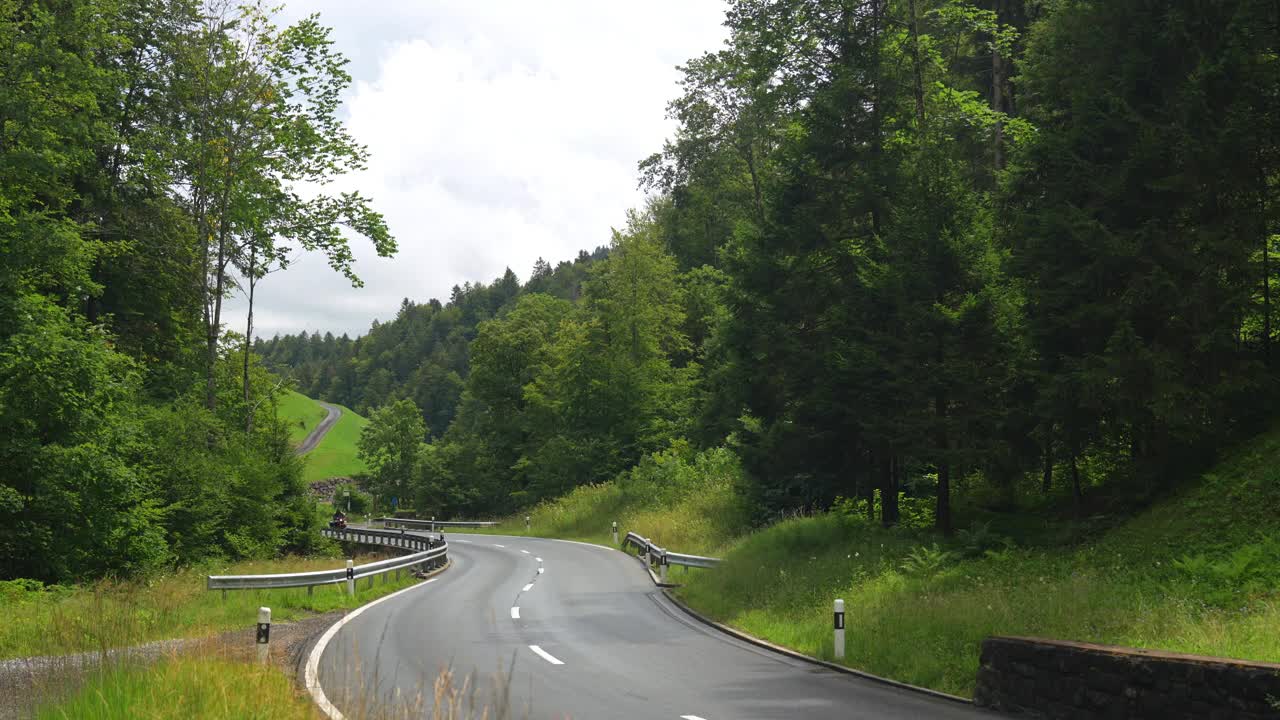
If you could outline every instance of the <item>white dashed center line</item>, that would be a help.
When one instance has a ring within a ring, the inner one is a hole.
[[[527,550],[522,549],[521,552],[524,554],[529,554],[531,553]]]
[[[681,715],[682,720],[706,720],[698,716],[692,715]]]
[[[533,583],[528,583],[522,590],[522,592],[527,592],[531,590],[533,586]]]
[[[554,665],[563,665],[564,663],[560,660],[549,654],[537,645],[530,645],[529,648],[534,652],[545,660]]]
[[[511,609],[511,619],[520,619],[520,608],[517,606],[513,606]]]
[[[499,544],[494,544],[495,547],[501,548],[505,548],[505,545]]]
[[[544,560],[540,557],[536,557],[535,560],[540,563],[544,562],[542,561]]]

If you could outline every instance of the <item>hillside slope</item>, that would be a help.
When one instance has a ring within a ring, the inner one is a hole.
[[[314,450],[302,456],[305,463],[303,475],[305,481],[312,482],[333,477],[349,477],[366,470],[366,466],[357,456],[357,445],[361,431],[368,423],[367,419],[344,406],[337,405],[342,409],[342,413],[335,425],[323,438]],[[297,444],[326,416],[326,411],[320,404],[304,395],[290,391],[278,406],[279,417],[289,426],[291,440]]]
[[[836,513],[784,522],[742,539],[717,571],[693,574],[679,593],[691,605],[732,626],[817,656],[831,659],[830,611],[835,597],[847,601],[848,664],[881,675],[964,696],[972,695],[981,639],[991,635],[1009,634],[1106,643],[1257,660],[1280,661],[1280,639],[1274,631],[1280,617],[1280,427],[1229,451],[1217,466],[1178,492],[1087,544],[1023,549],[978,527],[947,544],[928,531],[905,529],[886,531],[851,516]]]

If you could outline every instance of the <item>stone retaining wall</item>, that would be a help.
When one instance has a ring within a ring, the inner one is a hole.
[[[1013,637],[993,637],[983,641],[974,704],[1010,713],[1048,718],[1111,719],[1137,719],[1280,720],[1280,665],[1109,646]]]

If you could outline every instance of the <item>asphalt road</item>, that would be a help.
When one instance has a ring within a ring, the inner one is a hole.
[[[808,664],[731,638],[689,618],[654,587],[640,562],[620,552],[595,546],[543,539],[453,534],[449,536],[452,567],[437,578],[372,607],[337,630],[320,659],[319,679],[330,701],[349,718],[365,717],[369,705],[415,717],[431,716],[434,683],[441,670],[451,667],[458,685],[466,675],[478,703],[490,707],[489,718],[640,718],[702,720],[765,718],[876,718],[883,719],[992,717],[969,706],[928,697]]]
[[[341,415],[341,408],[321,401],[316,401],[327,410],[327,415],[303,441],[295,451],[295,455],[302,455],[314,449],[323,438],[336,423]]]

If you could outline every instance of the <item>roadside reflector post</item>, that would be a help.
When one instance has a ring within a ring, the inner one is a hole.
[[[612,525],[612,539],[615,546],[618,544],[618,529],[617,522],[613,520]]]
[[[531,517],[526,515],[525,520],[526,530],[529,530],[531,527]]]
[[[267,664],[269,653],[270,625],[271,625],[271,610],[267,607],[260,607],[258,611],[258,618],[256,638],[257,656],[259,664]]]
[[[667,583],[668,563],[668,559],[665,552],[659,557],[660,567],[660,579],[662,583]]]
[[[834,613],[833,617],[834,635],[834,658],[841,661],[845,656],[845,620],[844,599],[836,599],[834,603]]]
[[[434,532],[436,528],[435,527],[435,517],[433,516],[431,517],[430,526],[430,531]]]
[[[349,596],[355,596],[354,568],[354,564],[352,559],[347,559],[346,564],[346,576],[347,592]]]

